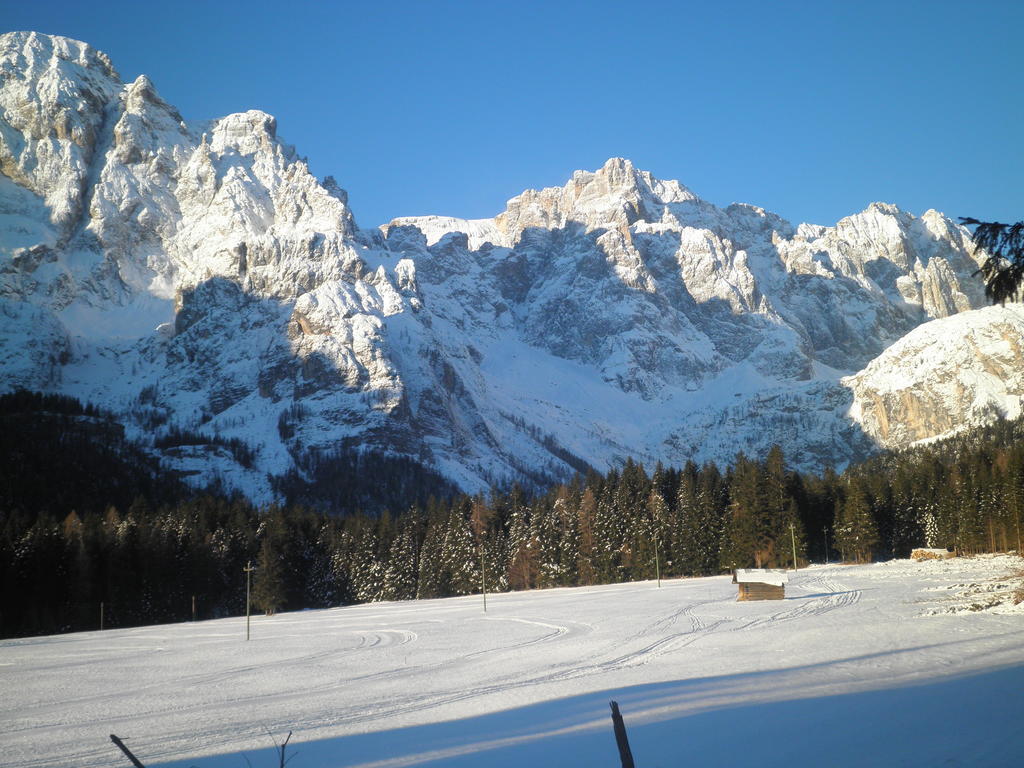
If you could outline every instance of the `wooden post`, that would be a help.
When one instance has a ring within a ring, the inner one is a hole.
[[[196,596],[192,594],[191,608],[192,606],[192,621],[195,622],[197,617],[196,600]]]
[[[634,762],[629,745],[623,719],[621,715],[616,701],[611,701],[610,705],[612,713],[613,726],[620,757],[621,764],[622,768],[635,768]]]
[[[250,589],[251,573],[256,569],[252,568],[251,559],[247,564],[246,568],[243,569],[246,574],[246,640],[249,641],[250,637]]]
[[[795,541],[795,533],[794,524],[790,523],[791,536],[793,556],[793,564],[794,572],[798,571],[797,562],[797,553]]]
[[[486,580],[485,571],[486,573],[483,541],[481,537],[480,544],[481,581],[483,604],[483,611],[487,613],[486,590]]]
[[[136,768],[146,768],[132,753],[116,735],[110,733],[110,738],[113,743],[120,748],[120,749]]]
[[[825,565],[829,564],[828,563],[828,530],[826,525],[823,529],[825,544]]]
[[[100,631],[104,631],[104,603],[102,600],[100,603],[100,608],[99,627]]]

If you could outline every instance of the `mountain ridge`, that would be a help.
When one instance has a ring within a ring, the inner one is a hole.
[[[122,84],[109,58],[83,43],[31,33],[0,35],[0,294],[2,386],[72,394],[123,414],[129,434],[152,443],[175,427],[247,441],[255,453],[254,469],[201,449],[164,458],[199,483],[217,478],[261,501],[273,498],[272,479],[308,465],[307,457],[346,449],[413,457],[471,492],[514,481],[538,483],[564,478],[581,462],[604,468],[631,456],[642,461],[727,460],[740,449],[756,452],[780,442],[797,467],[843,464],[877,448],[877,434],[857,421],[866,388],[843,383],[925,323],[985,306],[969,232],[933,210],[916,217],[888,204],[876,204],[831,226],[794,225],[754,205],[713,206],[678,182],[661,180],[616,157],[594,172],[578,171],[561,187],[524,191],[491,220],[403,217],[376,229],[359,229],[344,193],[332,179],[316,180],[303,159],[277,135],[276,119],[258,109],[188,125],[144,75]],[[1014,384],[998,396],[1005,412],[1013,410]]]

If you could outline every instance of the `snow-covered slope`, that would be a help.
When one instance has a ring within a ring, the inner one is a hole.
[[[411,456],[474,491],[496,483],[562,477],[587,463],[603,468],[631,456],[644,461],[728,460],[740,449],[757,454],[778,441],[798,466],[840,465],[873,449],[876,435],[848,415],[854,396],[841,382],[921,324],[984,305],[969,234],[933,210],[919,218],[880,203],[831,227],[790,224],[752,205],[715,207],[675,181],[662,181],[618,158],[594,172],[578,171],[564,187],[523,192],[493,219],[405,218],[371,231],[357,228],[343,191],[330,179],[316,180],[293,148],[280,141],[274,117],[255,111],[187,125],[145,76],[123,84],[107,57],[83,43],[29,32],[0,35],[0,387],[63,391],[124,413],[130,434],[150,442],[175,428],[245,440],[256,450],[253,468],[242,468],[227,452],[175,450],[168,459],[202,483],[216,476],[261,500],[271,497],[268,477],[293,469],[311,454],[354,448]]]
[[[989,423],[998,418],[1016,419],[1021,415],[1024,401],[1024,308],[1018,303],[964,313],[923,325],[890,347],[862,371],[843,382],[852,389],[855,397],[851,415],[873,439],[884,446],[899,447],[918,441],[949,436],[967,427]]]
[[[620,703],[636,763],[643,766],[834,766],[1015,765],[1023,757],[1024,647],[1019,641],[1023,606],[1011,605],[1020,557],[998,557],[813,567],[791,574],[784,602],[739,602],[729,576],[545,590],[491,595],[484,614],[479,596],[349,607],[254,617],[248,643],[244,617],[0,641],[5,693],[0,702],[6,768],[82,768],[127,765],[107,734],[118,734],[147,766],[210,768],[279,765],[272,745],[293,734],[287,753],[302,768],[435,768],[609,766],[618,764],[608,700]],[[748,725],[758,739],[736,738],[737,724]]]

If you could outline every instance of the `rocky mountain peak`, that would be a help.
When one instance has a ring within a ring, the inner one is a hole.
[[[0,132],[0,172],[42,198],[50,212],[49,219],[64,238],[81,215],[86,180],[105,118],[105,107],[122,88],[120,79],[107,57],[83,42],[26,31],[0,35],[0,115],[11,130]]]
[[[43,67],[53,68],[64,62],[76,65],[80,68],[95,70],[108,79],[119,82],[120,78],[111,61],[107,55],[86,43],[62,36],[44,34],[33,31],[14,31],[0,35],[0,56],[6,58],[12,53],[18,56],[15,60],[19,69],[25,72],[31,72]]]
[[[251,466],[243,467],[215,448],[169,451],[163,458],[201,484],[216,476],[262,501],[272,498],[268,477],[309,469],[337,449],[376,450],[430,465],[472,492],[514,481],[542,484],[586,465],[609,467],[629,455],[644,462],[728,461],[740,447],[756,456],[779,442],[795,466],[807,469],[857,458],[886,436],[912,434],[850,418],[854,396],[865,414],[878,412],[860,381],[840,382],[931,318],[978,315],[977,324],[992,324],[994,315],[967,311],[984,303],[968,232],[934,211],[919,218],[880,203],[831,227],[793,226],[765,209],[739,203],[718,209],[675,181],[662,181],[619,157],[594,171],[576,171],[563,186],[524,191],[496,218],[471,221],[440,216],[397,219],[379,232],[358,230],[343,190],[331,178],[317,181],[267,113],[254,109],[196,125],[187,125],[144,75],[124,86],[105,56],[78,42],[17,32],[0,39],[0,385],[62,391],[121,412],[129,434],[151,443],[176,428],[245,441],[253,450]],[[1015,357],[980,352],[959,365],[1019,366]],[[1018,332],[1005,322],[997,334],[978,334],[978,351]]]
[[[260,110],[250,110],[246,112],[230,114],[216,121],[213,126],[209,144],[213,151],[219,153],[234,151],[244,156],[252,155],[271,146],[277,137],[277,123],[274,117]]]
[[[495,219],[496,226],[512,242],[527,228],[534,227],[557,229],[572,223],[585,225],[586,229],[627,227],[638,221],[654,222],[661,221],[666,204],[698,201],[697,196],[676,181],[662,182],[648,172],[637,170],[627,158],[610,158],[597,172],[576,171],[565,186],[526,191],[508,201],[506,210]]]

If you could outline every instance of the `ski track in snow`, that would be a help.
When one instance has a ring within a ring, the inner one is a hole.
[[[448,720],[586,692],[746,670],[785,670],[813,664],[802,652],[784,651],[801,632],[827,630],[840,648],[815,648],[815,654],[840,653],[830,661],[845,684],[879,679],[878,670],[863,671],[856,660],[881,656],[887,676],[911,679],[922,674],[908,649],[942,647],[946,630],[937,636],[928,629],[946,622],[969,624],[970,618],[924,619],[918,617],[920,600],[935,592],[935,581],[967,585],[974,576],[955,572],[949,564],[900,566],[888,585],[885,572],[870,567],[816,567],[793,574],[783,602],[739,603],[728,577],[665,581],[661,590],[651,582],[493,595],[484,614],[476,598],[373,605],[254,618],[252,643],[239,643],[241,619],[0,642],[0,665],[12,696],[0,709],[0,750],[10,768],[111,765],[108,733],[128,734],[148,765],[266,745],[268,733],[294,731],[304,741]],[[875,638],[871,628],[898,628],[901,640]],[[941,651],[927,650],[942,664],[964,664],[962,648],[949,663]],[[1008,618],[981,617],[1004,628]],[[873,597],[865,606],[864,585],[870,585]],[[993,639],[996,656],[1006,650]],[[1024,649],[1015,655],[1024,664]]]
[[[821,595],[803,599],[797,607],[772,613],[764,617],[733,626],[737,622],[724,618],[714,618],[709,622],[698,613],[701,607],[718,604],[720,599],[686,604],[651,622],[628,639],[647,643],[626,653],[568,668],[557,668],[521,678],[516,674],[499,677],[494,683],[463,690],[413,695],[402,704],[367,712],[362,706],[334,711],[331,717],[306,721],[305,726],[367,723],[423,711],[514,689],[587,677],[646,663],[722,631],[750,630],[762,626],[819,614],[855,603],[860,592],[849,592],[838,595]],[[511,621],[539,628],[542,633],[526,640],[466,654],[437,664],[400,668],[326,682],[297,691],[273,695],[259,694],[260,701],[287,699],[344,687],[353,683],[442,671],[457,680],[460,668],[471,660],[503,654],[539,644],[571,639],[582,631],[592,631],[588,626],[576,624],[576,628],[523,618],[487,618],[491,621]],[[347,630],[358,639],[350,649],[344,647],[277,660],[279,669],[310,664],[330,657],[395,645],[404,645],[417,640],[417,633],[407,630],[381,629]],[[183,686],[216,685],[257,670],[259,665],[241,665],[210,674],[184,675],[178,681]],[[134,689],[64,700],[66,704],[93,703],[156,692],[161,684],[152,684]],[[208,748],[225,742],[217,728],[173,734],[198,736]],[[819,577],[802,588],[806,591],[844,592],[842,586],[824,577]],[[686,631],[661,635],[684,618],[690,623]],[[243,707],[252,697],[232,697],[226,700],[233,705]],[[84,761],[92,758],[92,753],[83,752],[70,756]],[[622,645],[617,642],[605,649],[603,656]]]

